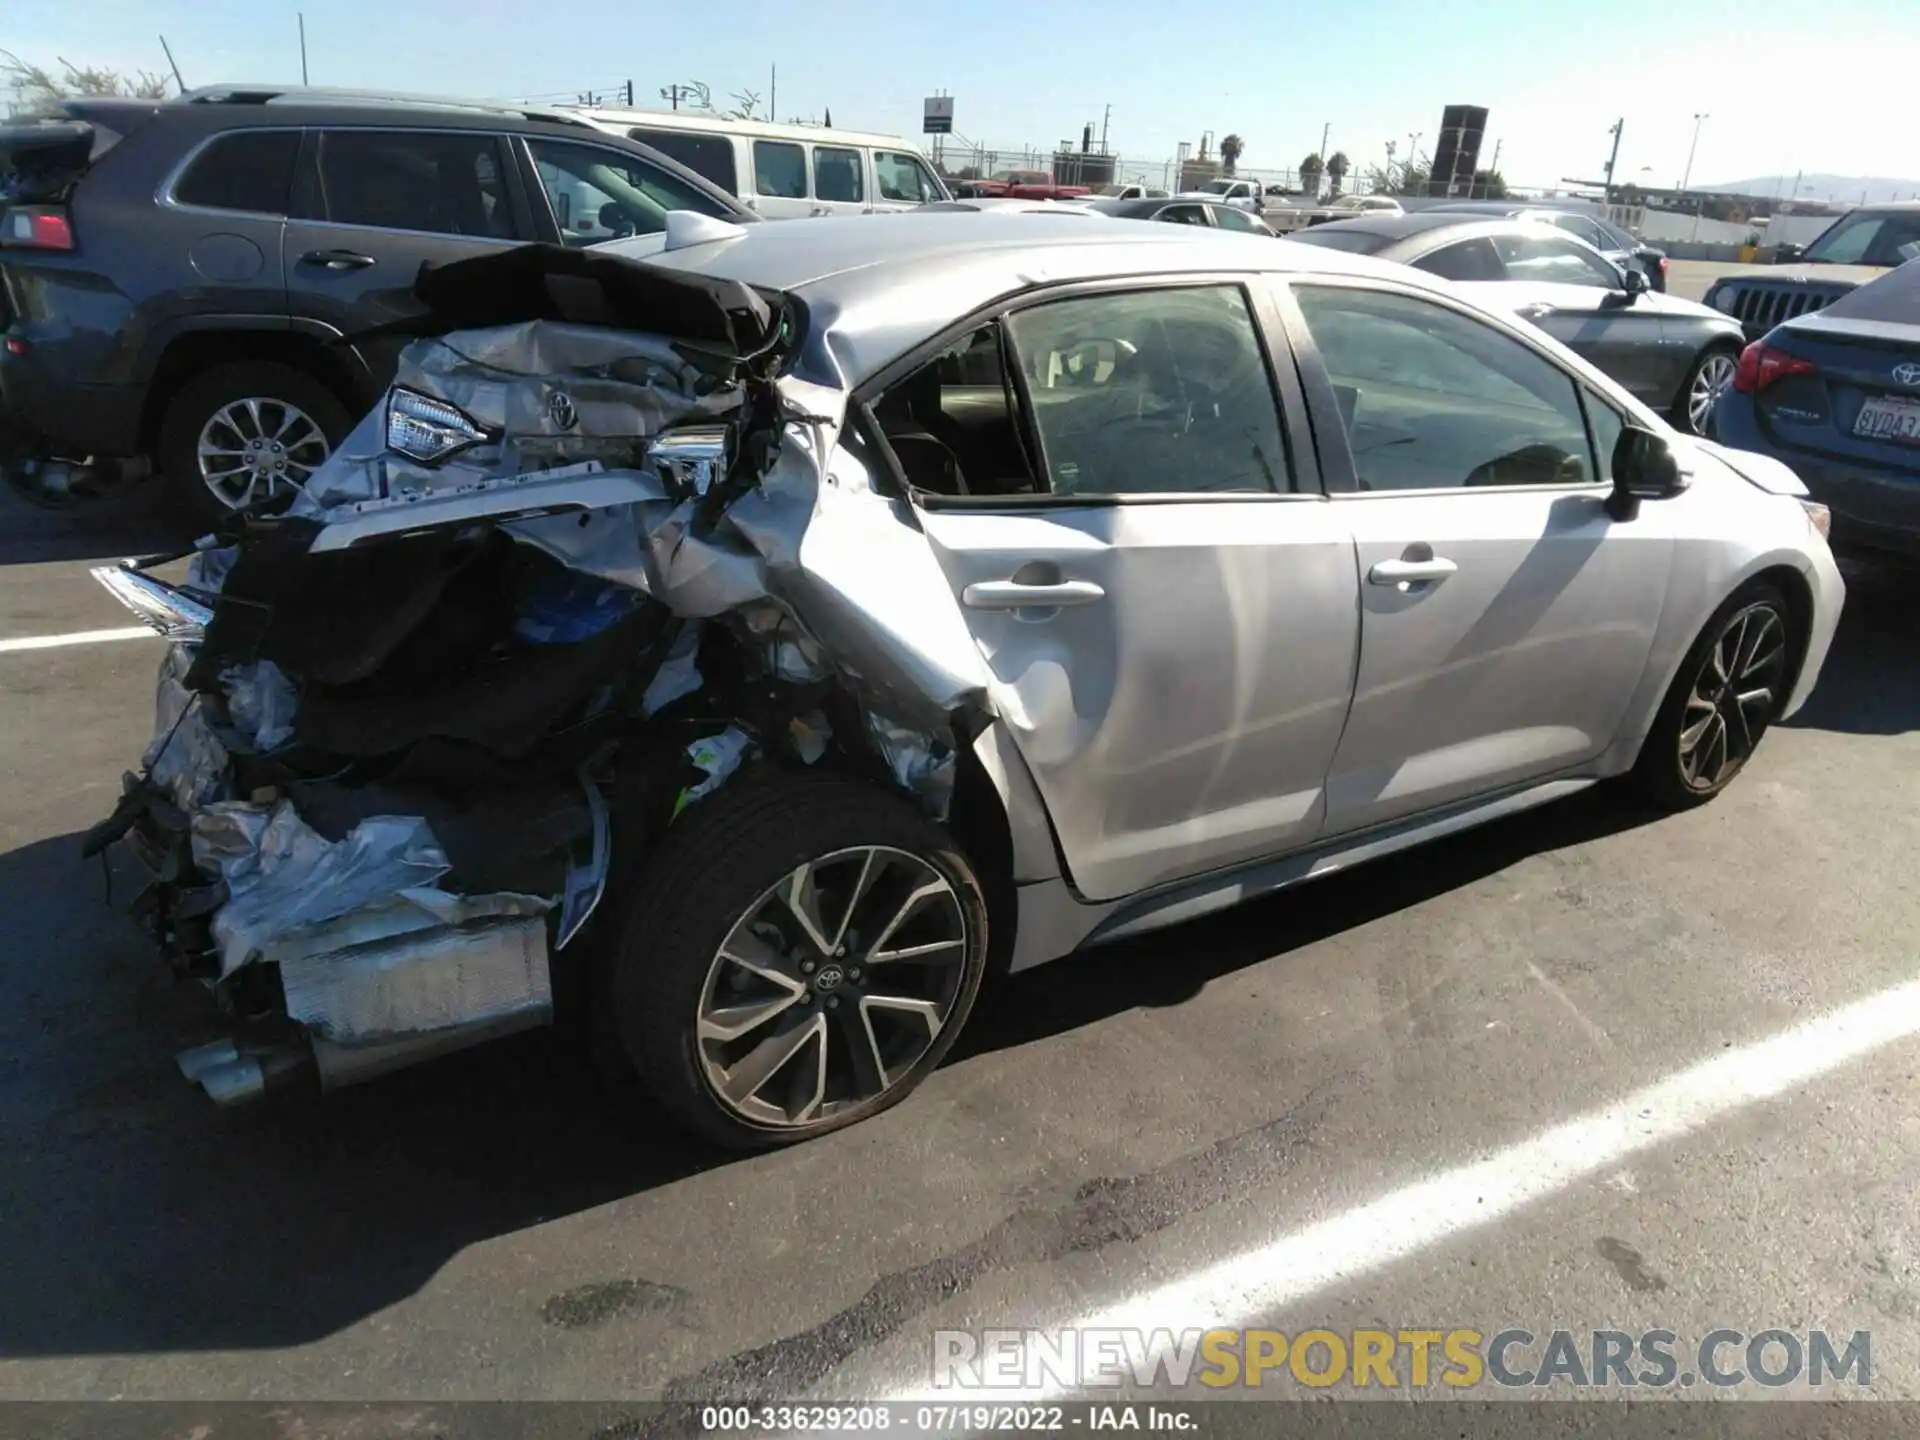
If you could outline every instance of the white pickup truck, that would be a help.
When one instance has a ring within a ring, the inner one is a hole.
[[[1208,182],[1194,190],[1180,192],[1179,198],[1203,199],[1238,206],[1259,215],[1265,210],[1262,186],[1254,180],[1220,178]]]

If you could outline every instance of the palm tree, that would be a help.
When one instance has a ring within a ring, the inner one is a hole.
[[[1302,190],[1311,195],[1317,195],[1323,166],[1321,158],[1317,153],[1308,153],[1298,165],[1301,186]]]
[[[1220,141],[1219,148],[1223,173],[1228,176],[1234,176],[1238,160],[1243,152],[1243,139],[1236,133],[1230,133]]]
[[[1336,195],[1340,193],[1345,178],[1351,167],[1350,161],[1343,151],[1337,151],[1326,161],[1326,172],[1330,181],[1330,193]]]

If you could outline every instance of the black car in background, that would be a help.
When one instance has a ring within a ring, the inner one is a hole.
[[[1778,324],[1822,309],[1856,288],[1920,255],[1920,202],[1909,201],[1857,207],[1843,215],[1805,247],[1783,246],[1774,251],[1774,264],[1734,272],[1715,281],[1703,297],[1705,303],[1739,320],[1749,340],[1757,340]]]
[[[1830,507],[1834,543],[1920,554],[1920,261],[1916,259],[1835,299],[1828,307],[1781,323],[1745,349],[1729,388],[1718,399],[1709,428],[1713,438],[1730,447],[1770,455],[1791,467],[1818,501]]]
[[[236,508],[285,500],[386,388],[400,341],[336,343],[394,318],[382,296],[408,288],[421,267],[535,240],[576,246],[661,229],[670,208],[744,222],[756,219],[732,197],[661,153],[562,115],[450,101],[270,87],[223,87],[168,101],[73,100],[33,119],[0,125],[0,458],[17,486],[43,498],[154,463],[194,520],[211,523]]]
[[[1259,217],[1241,205],[1211,201],[1186,196],[1127,199],[1099,199],[1083,203],[1090,209],[1114,218],[1142,220],[1203,226],[1273,237],[1277,233]]]
[[[1472,287],[1478,299],[1521,316],[1585,357],[1685,431],[1699,434],[1721,389],[1731,380],[1741,343],[1740,329],[1728,318],[1693,301],[1652,292],[1643,272],[1622,269],[1600,252],[1555,227],[1529,219],[1505,220],[1427,209],[1412,214],[1372,216],[1301,229],[1284,237],[1287,243],[1324,245],[1408,265]]]
[[[1618,226],[1589,214],[1556,207],[1518,205],[1510,201],[1451,201],[1426,207],[1424,213],[1438,212],[1482,215],[1487,217],[1536,219],[1551,224],[1595,248],[1622,269],[1636,269],[1647,276],[1651,289],[1662,294],[1667,290],[1668,254]]]

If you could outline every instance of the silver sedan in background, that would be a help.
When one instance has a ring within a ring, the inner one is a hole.
[[[1411,215],[1370,217],[1318,226],[1289,234],[1288,239],[1393,261],[1477,288],[1483,302],[1517,313],[1570,346],[1689,433],[1700,434],[1720,392],[1730,383],[1744,338],[1738,322],[1702,304],[1654,291],[1642,271],[1621,268],[1587,243],[1539,220],[1483,220],[1429,209]]]

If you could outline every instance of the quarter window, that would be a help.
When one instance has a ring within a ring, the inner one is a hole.
[[[283,216],[287,211],[293,173],[300,142],[300,131],[241,132],[218,137],[203,150],[173,187],[173,199],[180,204],[220,210]]]
[[[1052,493],[1068,496],[1238,492],[1273,493],[1291,489],[1287,457],[1268,367],[1244,294],[1236,285],[1157,289],[1060,300],[1019,311],[1008,320],[1009,336],[1025,377]]]
[[[1232,206],[1221,206],[1214,209],[1214,221],[1220,228],[1251,233],[1266,233],[1267,229],[1264,223],[1245,211]]]
[[[410,231],[501,239],[515,238],[511,206],[501,177],[497,137],[486,133],[355,131],[329,131],[323,138],[319,167],[327,217],[333,222]]]
[[[917,156],[892,152],[876,151],[873,156],[879,195],[883,200],[916,204],[936,202],[945,198],[938,183]]]
[[[814,149],[815,198],[825,202],[859,203],[864,199],[863,156],[859,150],[821,146]]]
[[[1354,287],[1300,286],[1294,292],[1340,407],[1359,488],[1365,491],[1525,485],[1587,485],[1604,473],[1597,466],[1574,380],[1514,338],[1452,309],[1420,298]]]
[[[800,145],[786,142],[760,140],[754,142],[753,149],[757,195],[781,198],[804,198],[808,195],[805,151]]]
[[[1166,223],[1170,223],[1206,227],[1209,223],[1205,209],[1198,205],[1174,205],[1162,209],[1155,218]]]
[[[1412,261],[1414,267],[1450,280],[1466,282],[1506,280],[1507,276],[1498,254],[1489,240],[1483,237],[1451,244]]]

